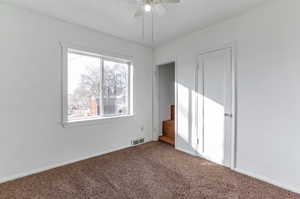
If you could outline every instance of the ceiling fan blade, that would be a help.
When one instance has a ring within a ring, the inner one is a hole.
[[[166,8],[162,5],[164,4],[155,4],[153,8],[155,13],[156,13],[160,16],[164,15],[166,12]]]
[[[139,17],[144,15],[144,8],[143,10],[140,6],[140,8],[138,8],[134,15],[135,18]]]
[[[160,0],[162,4],[163,3],[180,3],[180,0]]]

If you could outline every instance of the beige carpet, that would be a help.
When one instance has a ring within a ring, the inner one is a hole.
[[[21,179],[0,185],[0,198],[3,199],[180,199],[278,199],[287,199],[289,198],[300,199],[300,196],[271,185],[237,173],[202,159],[196,158],[175,150],[168,145],[157,142],[153,142],[147,144],[127,149],[90,159]]]

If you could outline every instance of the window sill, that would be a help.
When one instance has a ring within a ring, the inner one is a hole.
[[[116,116],[102,118],[92,119],[83,120],[73,121],[64,121],[62,124],[64,128],[75,126],[90,125],[95,125],[118,121],[131,118],[134,117],[134,114],[132,114],[128,115]]]

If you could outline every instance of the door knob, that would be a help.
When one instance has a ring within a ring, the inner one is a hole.
[[[225,115],[224,113],[225,117],[229,117],[232,118],[233,116],[233,115],[229,113],[225,113]]]

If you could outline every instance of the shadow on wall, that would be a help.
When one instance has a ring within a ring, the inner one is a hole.
[[[220,164],[224,164],[225,145],[224,126],[224,105],[215,101],[207,96],[205,96],[200,92],[191,89],[179,82],[176,82],[177,86],[178,97],[177,132],[176,144],[182,148],[186,150],[191,150],[197,155],[203,156],[215,162]],[[197,139],[200,139],[198,144]],[[205,115],[205,118],[202,116]]]

